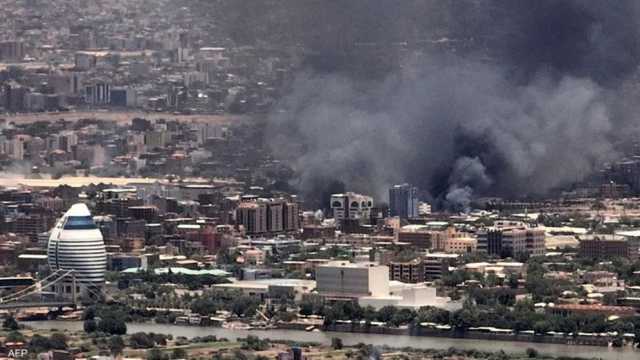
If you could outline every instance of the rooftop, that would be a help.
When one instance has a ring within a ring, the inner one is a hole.
[[[91,216],[91,214],[86,204],[82,203],[78,203],[73,205],[72,205],[70,209],[66,212],[65,216]]]
[[[165,268],[157,268],[153,270],[156,275],[172,273],[174,274],[191,275],[197,275],[195,276],[204,275],[210,275],[224,277],[232,275],[224,270],[216,269],[207,269],[195,270],[179,267],[170,267]],[[122,273],[136,273],[145,270],[141,268],[130,268],[122,271]]]

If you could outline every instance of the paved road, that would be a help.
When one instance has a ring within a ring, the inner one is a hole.
[[[17,123],[27,123],[39,121],[54,121],[62,118],[69,121],[75,121],[88,118],[114,121],[119,122],[130,122],[134,117],[139,117],[151,120],[154,119],[170,119],[188,122],[193,121],[200,122],[217,123],[222,125],[234,123],[247,120],[248,116],[234,115],[208,115],[204,114],[188,115],[175,115],[171,113],[159,113],[153,112],[131,111],[78,111],[76,112],[35,113],[23,114],[14,114],[10,115],[4,114],[0,114],[0,118]]]

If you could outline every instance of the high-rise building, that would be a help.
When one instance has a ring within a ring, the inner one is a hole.
[[[289,202],[284,199],[265,199],[261,198],[259,199],[251,200],[240,203],[236,210],[236,223],[243,226],[247,235],[274,234],[297,231],[299,229],[298,218],[298,214],[299,208],[297,203]]]
[[[25,148],[25,138],[21,136],[17,136],[10,140],[6,140],[2,141],[0,151],[4,154],[8,155],[8,157],[14,160],[23,160],[25,151],[24,146]]]
[[[23,42],[19,41],[11,40],[9,41],[4,41],[0,42],[0,61],[7,62],[12,62],[23,61],[25,56],[25,51]]]
[[[41,214],[30,214],[16,217],[15,222],[15,233],[27,236],[33,241],[37,240],[37,235],[47,231],[48,220],[46,216]]]
[[[80,296],[90,296],[101,289],[104,284],[104,277],[107,263],[105,247],[102,235],[95,223],[88,208],[85,204],[80,203],[74,205],[64,214],[51,231],[48,246],[48,261],[52,271],[63,270],[74,270],[76,288],[73,290],[73,283],[71,279],[66,280],[60,284],[55,284],[53,290],[65,296],[76,294]]]
[[[28,89],[13,81],[8,83],[4,87],[4,107],[6,111],[11,112],[17,112],[25,110],[25,99]]]
[[[266,200],[267,204],[267,231],[276,233],[284,231],[283,213],[284,205],[284,201],[277,199],[270,199]]]
[[[299,204],[295,202],[285,202],[283,208],[283,227],[286,232],[291,232],[298,231],[300,227],[299,220]]]
[[[111,84],[107,82],[103,81],[97,80],[88,85],[85,86],[85,100],[88,104],[95,105],[103,105],[111,103]]]
[[[242,225],[247,234],[259,234],[266,233],[267,229],[267,225],[266,221],[267,213],[266,205],[255,202],[242,202],[236,210],[236,220],[237,224]]]
[[[397,216],[401,218],[413,218],[418,217],[418,206],[417,189],[407,183],[399,185],[395,185],[389,189],[389,208],[391,216]]]

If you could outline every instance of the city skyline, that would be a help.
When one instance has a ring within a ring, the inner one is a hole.
[[[631,360],[640,354],[640,129],[637,118],[640,90],[640,5],[636,0],[608,2],[591,0],[360,0],[338,1],[286,0],[0,0],[0,241],[0,357],[48,360],[94,359],[307,360],[331,359],[562,360]]]

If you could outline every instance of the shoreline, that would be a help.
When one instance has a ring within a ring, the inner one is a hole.
[[[575,336],[577,337],[544,335],[524,334],[520,333],[516,334],[499,334],[468,330],[464,332],[458,332],[451,330],[445,331],[423,327],[412,328],[408,327],[399,328],[383,327],[375,326],[366,328],[362,326],[354,325],[345,325],[335,324],[331,326],[327,326],[313,327],[317,330],[326,334],[337,333],[370,334],[397,336],[408,336],[418,338],[424,337],[454,339],[464,339],[490,341],[515,341],[524,343],[541,344],[549,344],[575,346],[606,347],[616,347],[611,346],[612,336]],[[287,324],[277,324],[275,328],[279,330],[308,331],[305,328],[311,325],[291,323]],[[624,349],[627,348],[634,350],[632,342],[626,342],[624,345],[616,348]],[[249,330],[262,331],[268,331],[270,328],[249,328]],[[205,327],[212,327],[210,326],[204,326],[183,324],[184,326]]]
[[[621,346],[615,347],[611,345],[612,336],[579,336],[575,337],[525,334],[496,334],[470,330],[464,332],[446,331],[421,327],[412,329],[408,327],[396,328],[374,326],[365,331],[361,326],[342,325],[324,326],[314,326],[313,330],[306,330],[311,325],[298,323],[278,324],[273,327],[263,327],[229,328],[217,326],[188,324],[161,324],[150,321],[127,323],[127,326],[142,326],[161,327],[166,326],[214,331],[258,333],[266,334],[274,330],[294,333],[321,334],[331,338],[333,334],[345,334],[373,336],[382,336],[396,338],[408,337],[416,340],[425,338],[436,339],[480,341],[488,343],[495,342],[511,342],[523,344],[540,345],[573,346],[606,349],[616,349],[622,351],[637,352],[640,356],[640,348],[635,348],[632,342],[627,341]],[[82,320],[53,320],[59,323],[82,324]],[[28,320],[20,323],[29,324],[48,322],[51,320]]]
[[[417,336],[391,336],[383,334],[369,334],[342,332],[320,331],[306,331],[278,329],[260,330],[233,330],[216,327],[192,326],[146,323],[127,323],[127,333],[132,334],[138,332],[151,332],[189,338],[212,335],[232,341],[252,335],[262,339],[287,340],[302,343],[314,342],[330,346],[332,338],[341,338],[345,346],[352,346],[361,343],[377,347],[410,348],[423,349],[446,350],[452,348],[467,350],[490,351],[503,350],[507,353],[524,353],[529,347],[542,354],[556,357],[565,356],[586,358],[590,359],[595,358],[606,360],[637,360],[640,351],[630,348],[614,348],[598,346],[569,345],[495,340],[489,341],[464,338],[453,339],[441,337]],[[69,332],[83,331],[83,321],[25,321],[21,322],[35,330],[71,331]]]

